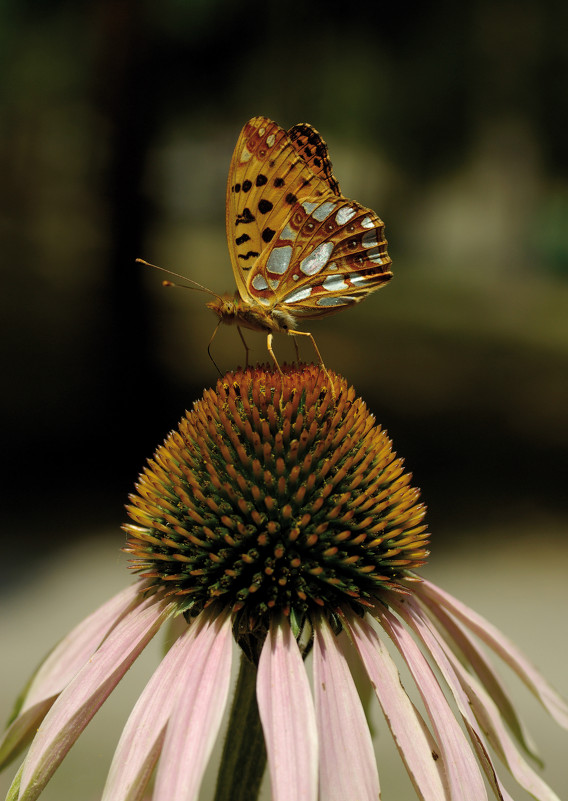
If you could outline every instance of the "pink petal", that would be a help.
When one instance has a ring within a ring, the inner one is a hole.
[[[164,603],[150,599],[128,613],[112,631],[103,643],[60,695],[42,723],[32,744],[24,765],[19,801],[32,801],[37,798],[66,754],[85,727],[119,681],[157,631],[171,609]]]
[[[177,639],[165,656],[140,696],[130,715],[117,746],[103,793],[102,801],[137,801],[143,796],[146,785],[159,756],[165,734],[165,728],[171,713],[180,682],[185,684],[186,678],[181,666],[187,659],[187,649],[194,639],[200,625],[196,624],[186,629],[185,633]]]
[[[446,642],[432,626],[427,618],[423,617],[425,624],[431,631],[432,636],[451,664],[466,694],[470,705],[482,730],[490,743],[520,785],[540,801],[560,801],[556,795],[534,771],[519,753],[504,725],[497,707],[489,695],[478,680],[466,670]],[[418,606],[415,615],[423,614]]]
[[[468,698],[442,647],[442,640],[435,628],[416,601],[411,595],[403,599],[394,597],[389,600],[391,604],[411,628],[415,631],[431,654],[444,679],[452,693],[465,724],[478,757],[489,781],[498,797],[506,798],[508,796],[496,773],[494,766],[485,745],[484,734],[471,710]]]
[[[197,799],[204,772],[220,727],[227,701],[231,672],[232,650],[232,634],[230,616],[219,616],[212,620],[205,615],[195,623],[196,633],[183,644],[183,658],[177,683],[179,692],[174,700],[174,709],[167,727],[163,749],[159,763],[153,799],[157,801],[189,801]]]
[[[453,641],[476,673],[489,695],[497,706],[501,715],[519,742],[529,755],[543,766],[535,744],[518,715],[500,678],[474,639],[462,625],[456,621],[437,603],[425,594],[420,599],[441,624],[447,634]]]
[[[439,643],[446,652],[467,694],[477,719],[491,745],[506,765],[518,783],[534,797],[540,801],[559,801],[558,797],[524,759],[520,755],[503,723],[497,707],[478,681],[466,671],[451,651],[446,646],[442,639]]]
[[[451,798],[458,798],[462,801],[481,801],[488,798],[479,766],[470,746],[449,705],[430,666],[408,631],[393,614],[378,606],[375,613],[381,624],[398,648],[412,674],[427,711],[444,760]]]
[[[139,597],[139,588],[135,583],[111,599],[79,624],[54,648],[41,665],[34,676],[26,693],[23,705],[16,718],[5,732],[0,747],[0,768],[8,763],[30,740],[55,699],[94,652],[108,633]]]
[[[349,798],[361,801],[376,801],[380,796],[379,779],[371,737],[361,702],[338,639],[332,632],[326,621],[322,618],[315,628],[313,659],[315,704],[320,746],[320,797],[328,801],[344,801]]]
[[[407,767],[408,772],[421,799],[425,801],[440,801],[447,798],[440,773],[442,759],[434,760],[432,751],[439,753],[439,749],[432,740],[422,719],[403,688],[397,668],[375,630],[364,620],[357,618],[350,619],[344,618],[344,624],[359,653],[373,686],[400,753]]]
[[[480,615],[464,604],[429,581],[423,580],[415,586],[415,592],[419,597],[428,596],[441,604],[473,631],[506,662],[525,684],[536,696],[559,725],[568,729],[568,706],[562,697],[548,684],[544,678],[511,641],[502,634],[499,630]]]
[[[264,644],[259,661],[257,683],[257,696],[259,711],[265,738],[272,788],[272,801],[318,801],[318,747],[315,711],[303,660],[287,620],[272,624]]]

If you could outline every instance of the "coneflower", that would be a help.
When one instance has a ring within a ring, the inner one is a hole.
[[[142,798],[155,770],[154,801],[188,801],[198,798],[202,779],[227,706],[234,644],[239,647],[241,666],[218,778],[215,800],[256,799],[267,758],[274,801],[376,801],[380,796],[379,777],[369,729],[348,663],[349,650],[357,654],[368,675],[419,798],[429,801],[483,801],[489,788],[497,798],[509,799],[491,755],[495,752],[519,784],[542,801],[558,798],[523,758],[517,746],[530,751],[525,733],[500,679],[478,644],[479,638],[512,667],[562,726],[568,728],[568,707],[505,637],[466,606],[415,573],[428,557],[425,509],[385,431],[342,378],[308,364],[278,372],[258,368],[227,374],[196,403],[148,463],[130,499],[126,550],[138,575],[136,582],[86,619],[51,653],[34,677],[0,748],[0,757],[5,763],[31,740],[31,747],[7,797],[27,801],[37,798],[75,740],[152,637],[169,618],[177,617],[182,629],[137,702],[119,740],[102,801],[136,801]],[[406,693],[386,642],[398,649],[421,696],[427,717],[425,721]],[[303,660],[312,652],[313,694]],[[445,697],[453,696],[460,720]]]

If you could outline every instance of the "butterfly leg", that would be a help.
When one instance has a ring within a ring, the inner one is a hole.
[[[220,376],[222,377],[222,373],[214,359],[211,353],[211,347],[213,340],[222,321],[223,320],[219,320],[214,330],[209,342],[207,349],[208,355],[210,359],[218,371]]]
[[[314,338],[310,332],[300,331],[293,330],[289,329],[288,334],[294,337],[299,335],[302,336],[306,336],[310,338],[313,346],[318,358],[320,366],[325,374],[330,386],[332,396],[335,400],[335,395],[333,383],[324,363]]]
[[[236,326],[240,337],[245,349],[245,353],[246,355],[245,357],[246,361],[245,365],[245,369],[248,368],[249,364],[249,354],[250,350],[246,342],[240,326]]]
[[[281,380],[281,392],[279,402],[280,411],[283,412],[284,408],[283,406],[282,399],[284,395],[284,375],[282,370],[275,355],[272,347],[273,337],[273,333],[267,333],[267,348],[270,355],[274,363],[280,374]]]
[[[296,356],[296,360],[299,365],[300,362],[300,356],[298,344],[296,339],[294,335],[293,340]]]
[[[281,368],[275,355],[272,347],[273,337],[273,333],[267,333],[267,348],[270,355],[276,367],[280,373],[283,378],[283,373]]]

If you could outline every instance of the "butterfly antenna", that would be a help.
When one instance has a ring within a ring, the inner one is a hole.
[[[163,286],[168,286],[180,288],[185,288],[196,291],[201,291],[213,296],[222,302],[222,298],[214,292],[208,288],[191,279],[167,269],[148,262],[138,257],[135,262],[154,268],[179,279],[186,283],[179,284],[168,280],[163,280]]]

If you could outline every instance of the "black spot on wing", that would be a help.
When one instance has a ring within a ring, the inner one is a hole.
[[[262,235],[262,239],[265,243],[269,243],[273,238],[276,232],[268,227],[263,230]]]
[[[273,206],[272,202],[264,198],[259,201],[258,206],[258,210],[263,214],[265,214],[272,210]]]
[[[241,224],[247,224],[255,221],[255,218],[248,207],[245,207],[242,213],[236,216],[235,225]]]
[[[259,253],[255,251],[249,251],[245,254],[238,254],[238,258],[243,260],[246,261],[251,258],[257,258],[259,255]]]
[[[267,178],[264,174],[258,174],[256,178],[256,179],[255,183],[257,187],[260,187],[266,184],[268,179]]]
[[[235,243],[239,246],[250,240],[250,239],[249,235],[245,233],[235,239]]]

